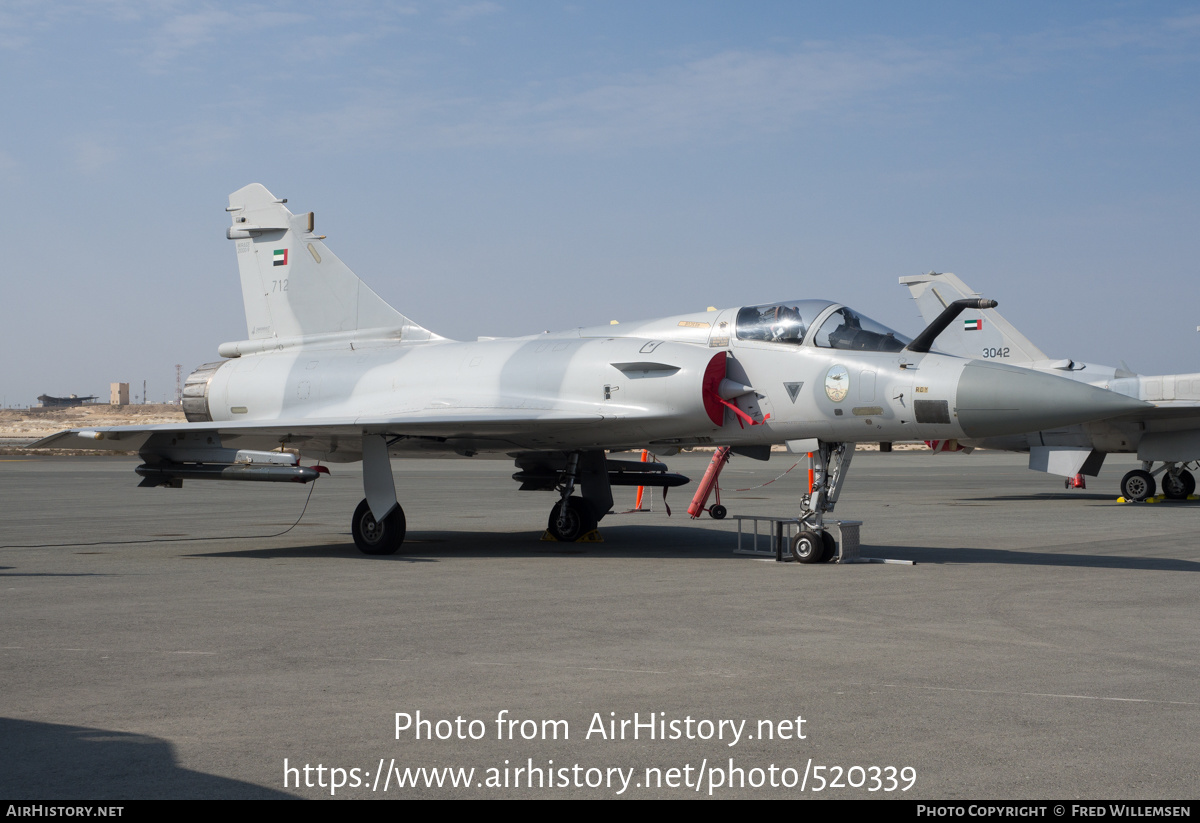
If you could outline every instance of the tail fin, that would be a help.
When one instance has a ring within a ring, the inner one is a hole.
[[[1048,360],[1047,356],[1009,323],[994,309],[975,310],[969,309],[937,338],[936,348],[949,354],[976,359],[992,359],[1014,364]],[[898,282],[908,287],[922,317],[929,324],[954,300],[980,296],[954,274],[930,272],[924,275],[901,277]]]
[[[310,338],[317,335],[385,330],[404,340],[442,339],[389,306],[332,253],[313,231],[313,213],[294,215],[261,184],[251,184],[229,195],[229,209],[233,221],[227,235],[236,245],[249,340]]]

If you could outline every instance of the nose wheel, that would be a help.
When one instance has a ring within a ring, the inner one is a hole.
[[[829,562],[836,555],[837,547],[835,538],[826,530],[817,531],[802,529],[792,539],[791,545],[792,559],[803,564],[811,564]]]
[[[823,536],[824,532],[819,532],[805,529],[798,532],[792,540],[791,547],[792,558],[798,563],[807,564],[819,563],[824,559],[825,543]]]
[[[389,555],[395,553],[403,543],[406,531],[406,519],[402,509],[398,504],[386,517],[378,522],[372,514],[368,501],[365,499],[360,502],[353,515],[351,527],[355,545],[366,555]]]

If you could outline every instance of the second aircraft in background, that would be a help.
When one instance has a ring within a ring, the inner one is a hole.
[[[1030,453],[1029,469],[1067,476],[1067,487],[1083,487],[1082,475],[1097,476],[1107,453],[1136,453],[1143,466],[1127,473],[1120,482],[1121,492],[1126,499],[1140,501],[1155,495],[1159,482],[1166,498],[1183,500],[1194,493],[1197,481],[1187,467],[1200,459],[1200,373],[1147,376],[1137,374],[1124,367],[1103,366],[1071,359],[1051,359],[993,309],[966,310],[960,319],[938,337],[937,348],[953,355],[1008,364],[1068,378],[1153,404],[1152,408],[1099,421],[1021,434],[957,441],[946,446],[945,441],[934,441],[942,450],[979,447]],[[900,278],[900,283],[908,287],[922,317],[929,322],[955,300],[980,297],[953,273],[931,273]]]

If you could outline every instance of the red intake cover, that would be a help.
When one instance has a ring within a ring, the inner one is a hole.
[[[727,352],[721,351],[712,358],[706,368],[702,383],[702,397],[705,410],[714,425],[723,426],[725,417],[725,406],[721,401],[718,392],[722,380],[726,378],[727,362]]]

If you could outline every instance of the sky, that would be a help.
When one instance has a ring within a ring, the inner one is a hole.
[[[899,276],[950,270],[978,290],[1047,354],[1159,373],[1200,372],[1200,207],[1200,7],[1186,2],[655,2],[596,0],[234,3],[160,0],[0,1],[0,403],[31,405],[39,394],[107,394],[109,382],[128,382],[153,403],[174,397],[176,372],[218,359],[217,345],[247,337],[233,244],[225,239],[227,194],[251,182],[262,183],[298,213],[312,210],[329,247],[386,300],[419,323],[451,339],[516,335],[795,298],[835,299],[911,336],[923,326]]]

